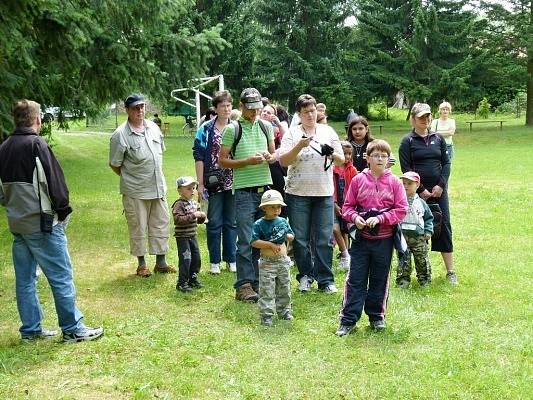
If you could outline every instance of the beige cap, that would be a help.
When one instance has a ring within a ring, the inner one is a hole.
[[[282,195],[277,191],[275,190],[267,190],[262,196],[261,200],[261,204],[258,206],[261,207],[269,205],[277,205],[286,206],[286,204],[284,203]]]

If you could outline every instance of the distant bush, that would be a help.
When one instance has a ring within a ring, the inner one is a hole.
[[[526,92],[519,92],[516,97],[512,100],[507,102],[500,105],[496,108],[496,112],[509,114],[511,113],[516,114],[518,118],[521,112],[526,112],[526,98],[527,100]]]
[[[368,116],[370,120],[381,120],[381,121],[389,119],[387,113],[387,105],[385,101],[383,100],[379,100],[373,102],[369,104],[368,110]]]
[[[484,97],[479,103],[476,112],[479,117],[483,119],[487,119],[489,115],[490,111],[490,105],[486,97]]]

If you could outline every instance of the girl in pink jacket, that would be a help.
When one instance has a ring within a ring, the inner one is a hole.
[[[384,140],[374,140],[368,144],[367,151],[368,168],[354,177],[349,187],[342,210],[343,218],[355,225],[357,233],[350,249],[351,261],[349,273],[345,283],[343,304],[340,314],[340,325],[336,333],[339,337],[353,332],[364,308],[369,318],[371,329],[385,330],[385,313],[389,283],[389,274],[393,250],[395,227],[406,215],[408,208],[407,198],[401,181],[391,173],[387,166],[391,150],[390,145]]]

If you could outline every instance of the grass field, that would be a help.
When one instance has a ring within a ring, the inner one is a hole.
[[[387,314],[388,330],[380,335],[369,330],[364,316],[356,333],[342,339],[335,336],[342,293],[331,296],[315,292],[303,296],[293,288],[293,306],[296,319],[292,323],[278,322],[271,329],[260,326],[256,305],[239,303],[233,299],[233,274],[225,271],[218,277],[208,276],[204,227],[199,231],[204,265],[201,277],[206,287],[188,296],[175,292],[175,276],[134,277],[135,261],[128,253],[128,235],[118,190],[118,178],[107,166],[109,134],[57,133],[54,150],[64,168],[75,212],[68,229],[69,245],[74,265],[79,304],[89,325],[104,325],[107,335],[98,341],[67,346],[56,341],[22,344],[19,339],[10,240],[4,210],[0,210],[0,399],[392,399],[532,399],[532,347],[533,307],[531,302],[533,223],[532,157],[533,131],[522,126],[522,121],[508,119],[501,133],[496,124],[478,125],[471,134],[460,117],[450,191],[459,287],[449,287],[444,278],[444,267],[438,254],[431,255],[435,280],[430,288],[422,291],[416,283],[408,290],[391,289]],[[169,189],[169,204],[177,197],[173,182],[178,175],[193,174],[190,139],[171,136],[166,139],[165,171]],[[39,289],[45,312],[45,327],[58,326],[47,280],[40,278]],[[384,135],[397,155],[399,141],[408,128],[404,121],[384,122]],[[341,286],[345,274],[336,271],[336,282]],[[171,237],[171,261],[175,262],[175,243]],[[343,123],[334,124],[341,133]]]

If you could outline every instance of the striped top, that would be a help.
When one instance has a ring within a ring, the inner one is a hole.
[[[264,152],[268,151],[268,143],[273,143],[273,133],[271,124],[266,124],[268,136],[268,142],[257,120],[253,124],[241,117],[239,120],[242,128],[242,133],[241,138],[235,150],[234,159],[239,160],[247,158],[255,155],[259,152]],[[262,163],[254,165],[248,165],[244,167],[234,169],[234,173],[233,190],[244,188],[268,185],[272,184],[272,180],[268,163],[266,161]],[[235,136],[235,129],[233,124],[229,124],[223,129],[221,145],[232,148]]]

